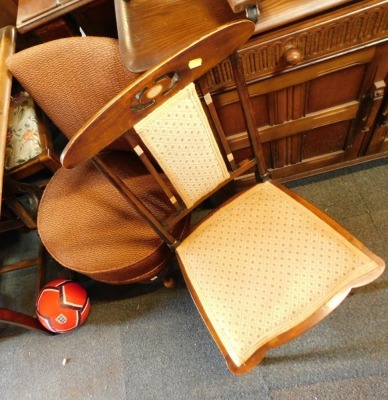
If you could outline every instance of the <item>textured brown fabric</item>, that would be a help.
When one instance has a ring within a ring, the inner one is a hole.
[[[82,125],[96,112],[138,76],[128,71],[123,65],[120,57],[117,40],[108,38],[94,37],[74,37],[52,41],[27,49],[8,58],[7,64],[12,73],[51,119],[66,136],[70,139]]]
[[[134,280],[145,275],[149,278],[170,257],[171,252],[157,235],[98,170],[89,161],[71,170],[60,169],[49,182],[41,201],[38,217],[38,227],[42,241],[50,253],[60,264],[98,280],[114,283],[122,283]],[[131,153],[115,152],[103,155],[118,174],[136,193],[155,214],[163,219],[173,208],[152,177],[145,170],[136,156]],[[176,228],[176,234],[181,229],[182,225]]]
[[[157,235],[90,162],[71,170],[61,169],[55,174],[46,189],[40,205],[38,220],[38,229],[43,242],[49,252],[60,264],[98,280],[113,283],[123,283],[150,279],[162,268],[172,253]],[[9,58],[7,64],[14,75],[61,131],[70,139],[85,122],[139,75],[129,72],[122,64],[116,39],[88,37],[76,37],[57,40],[27,49]],[[170,203],[153,180],[140,164],[131,154],[110,155],[113,165],[121,176],[120,170],[128,170],[124,157],[130,162],[130,174],[123,177],[127,184],[132,185],[149,206],[161,217],[165,217],[167,212],[172,211]],[[121,142],[116,141],[112,147],[122,148]],[[176,231],[182,231],[184,223]]]

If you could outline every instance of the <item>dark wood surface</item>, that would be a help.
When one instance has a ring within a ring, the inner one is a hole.
[[[118,32],[124,62],[128,69],[135,72],[140,72],[149,69],[176,52],[179,47],[187,45],[190,41],[204,30],[241,18],[245,18],[245,11],[234,14],[226,0],[201,1],[183,0],[145,0],[132,0],[128,2],[121,0],[114,0],[116,9]],[[350,2],[350,0],[329,0],[324,2],[315,0],[304,2],[292,0],[266,0],[260,2],[261,17],[258,24],[256,24],[255,33],[264,32],[289,23],[293,21],[305,18],[331,8]]]
[[[16,25],[19,32],[23,34],[28,33],[27,37],[34,36],[43,42],[70,36],[80,36],[82,31],[87,35],[113,37],[117,37],[117,33],[113,0],[61,0],[60,4],[55,0],[41,0],[35,1],[23,0],[19,0]]]
[[[256,25],[255,33],[262,33],[277,28],[282,27],[292,22],[299,21],[319,14],[325,11],[333,9],[334,10],[338,7],[353,3],[357,3],[357,0],[327,0],[323,1],[317,0],[309,0],[305,1],[295,0],[263,0],[259,2],[260,16],[259,22]]]
[[[205,34],[218,27],[234,20],[242,19],[244,15],[233,13],[227,2],[223,0],[203,1],[181,0],[156,0],[150,1],[132,0],[128,2],[121,0],[115,0],[119,41],[124,64],[133,72],[143,72],[153,67]]]
[[[0,28],[10,25],[11,25],[15,26],[16,22],[17,9],[18,5],[18,1],[16,0],[2,0],[1,4],[0,21]]]
[[[82,6],[93,2],[93,0],[62,0],[58,6],[57,0],[38,0],[34,1],[24,0],[19,0],[17,18],[17,29],[22,33],[29,31],[56,19]]]

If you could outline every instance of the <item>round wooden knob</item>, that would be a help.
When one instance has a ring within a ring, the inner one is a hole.
[[[296,48],[290,48],[286,50],[285,55],[286,62],[291,65],[296,65],[302,61],[302,55],[300,51]]]

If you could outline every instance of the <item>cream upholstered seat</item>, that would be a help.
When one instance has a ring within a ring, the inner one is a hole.
[[[220,341],[236,368],[242,367],[256,351],[278,336],[301,324],[332,300],[333,294],[342,293],[345,297],[351,288],[381,273],[376,267],[376,259],[358,249],[328,224],[276,186],[267,182],[255,186],[219,210],[189,235],[176,250],[186,277],[189,281],[191,288]]]
[[[262,150],[256,132],[251,129],[253,116],[250,107],[243,108],[253,155],[247,160],[239,161],[235,159],[223,132],[209,93],[204,92],[202,103],[192,82],[239,47],[253,31],[254,25],[247,21],[239,21],[214,29],[137,79],[104,106],[71,139],[62,155],[63,166],[77,168],[92,157],[99,169],[144,218],[177,255],[186,283],[201,315],[233,373],[244,373],[259,363],[268,349],[284,343],[303,333],[325,317],[345,298],[350,289],[370,282],[380,275],[384,268],[384,262],[368,250],[350,234],[321,212],[295,194],[269,182],[264,162],[260,157]],[[158,181],[163,191],[177,210],[165,218],[157,213],[127,183],[112,161],[96,155],[102,148],[122,135],[132,145],[136,153],[157,181],[159,175],[158,170],[151,164],[147,154],[151,154],[175,189],[170,195],[163,180]],[[172,227],[205,199],[238,177],[253,171],[261,182],[242,193],[237,194],[212,213],[191,232],[181,239],[172,231]],[[249,105],[249,99],[236,52],[230,58],[239,94]],[[208,115],[212,117],[214,124],[209,125]],[[208,113],[204,112],[203,103],[208,107]],[[128,130],[134,126],[137,134]],[[132,142],[138,134],[140,141]]]

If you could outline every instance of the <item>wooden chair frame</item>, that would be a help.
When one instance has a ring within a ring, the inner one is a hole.
[[[5,65],[5,61],[7,57],[13,54],[15,46],[15,29],[12,27],[6,27],[0,30],[0,186],[0,209],[1,213],[0,228],[0,234],[7,231],[21,228],[28,229],[36,229],[36,213],[40,196],[40,189],[32,185],[19,182],[8,175],[4,175],[4,151],[8,120],[8,113],[11,89],[12,77]],[[0,308],[0,322],[11,324],[38,331],[44,333],[48,333],[38,321],[35,317],[6,308]],[[0,266],[0,274],[34,266],[38,266],[38,270],[37,287],[40,288],[43,283],[43,267],[45,254],[42,246],[37,257],[33,259],[20,261],[12,264]],[[20,200],[20,194],[28,197],[31,207],[27,208],[24,203]]]

